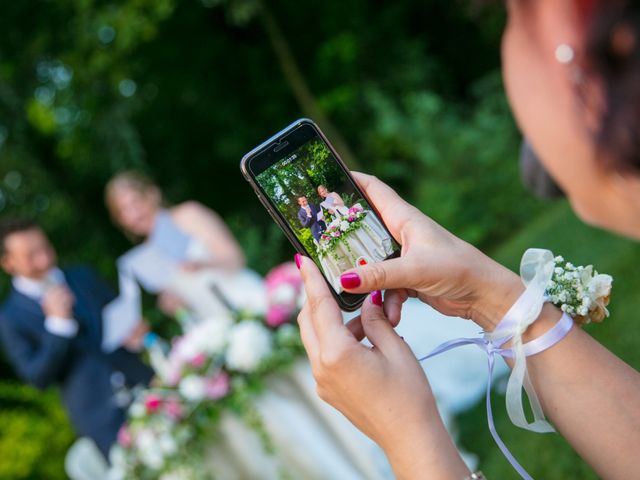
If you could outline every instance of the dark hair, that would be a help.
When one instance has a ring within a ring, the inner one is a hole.
[[[597,146],[602,153],[607,166],[623,171],[640,171],[640,4],[636,0],[601,0],[596,7],[589,27],[585,54],[589,73],[603,86],[604,106],[597,128],[594,133]]]
[[[16,233],[28,231],[40,228],[38,224],[30,219],[18,218],[12,218],[8,219],[4,219],[0,221],[0,256],[4,256],[6,253],[6,239],[11,235]]]

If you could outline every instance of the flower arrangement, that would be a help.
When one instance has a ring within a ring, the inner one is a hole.
[[[569,262],[565,262],[561,255],[554,258],[556,265],[552,278],[546,290],[546,295],[549,301],[571,316],[577,324],[581,325],[593,322],[601,322],[610,315],[607,306],[610,300],[613,279],[610,275],[598,273],[591,265],[585,266],[575,266]]]
[[[248,425],[257,431],[267,452],[272,450],[268,436],[252,403],[263,389],[265,377],[270,374],[284,372],[296,359],[304,354],[297,326],[292,322],[301,304],[302,284],[295,264],[284,264],[272,270],[266,278],[267,293],[269,307],[265,316],[246,311],[230,312],[225,316],[204,319],[172,341],[170,350],[156,370],[164,373],[156,378],[152,387],[139,392],[129,409],[127,422],[121,429],[117,444],[111,451],[112,468],[110,474],[112,480],[130,478],[171,480],[177,478],[199,480],[213,477],[205,467],[206,448],[215,438],[219,419],[225,411],[232,411],[242,417]]]
[[[348,209],[347,215],[337,214],[335,219],[328,225],[324,233],[321,235],[318,248],[318,254],[322,256],[334,253],[337,247],[347,235],[361,227],[363,221],[367,214],[359,203]]]

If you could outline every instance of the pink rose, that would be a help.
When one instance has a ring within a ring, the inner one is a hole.
[[[148,394],[145,399],[145,406],[148,414],[154,413],[160,408],[162,401],[161,397],[155,394]]]
[[[168,416],[174,420],[179,420],[183,415],[183,409],[182,405],[178,399],[171,397],[173,398],[169,398],[165,404],[165,411]]]
[[[287,322],[292,314],[292,307],[289,305],[283,305],[281,304],[272,306],[268,311],[265,318],[266,322],[270,327],[275,328]]]
[[[227,373],[221,370],[215,377],[207,379],[205,382],[205,394],[207,398],[214,400],[219,399],[225,396],[229,393],[230,387],[230,381],[229,377]]]
[[[126,424],[125,424],[120,427],[117,436],[117,440],[120,445],[125,448],[131,447],[132,443],[132,438],[128,428]]]
[[[198,368],[200,368],[204,366],[207,360],[207,356],[203,353],[200,353],[191,359],[190,363],[193,367]]]
[[[296,266],[293,262],[286,262],[272,269],[265,278],[265,282],[268,289],[274,288],[283,283],[301,283],[300,273]]]

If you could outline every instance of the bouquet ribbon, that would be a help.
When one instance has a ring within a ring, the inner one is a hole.
[[[541,336],[526,344],[522,343],[522,335],[538,317],[546,300],[545,291],[554,271],[555,263],[553,254],[549,250],[535,249],[528,249],[522,257],[520,271],[521,277],[526,289],[492,332],[485,333],[483,338],[459,338],[441,344],[426,356],[419,358],[420,362],[454,348],[466,345],[476,345],[487,353],[489,375],[488,375],[486,395],[487,421],[491,435],[503,454],[523,479],[533,479],[513,456],[497,433],[493,417],[490,396],[495,355],[514,359],[514,365],[508,381],[506,393],[506,407],[510,419],[516,426],[539,433],[556,431],[546,420],[539,401],[526,370],[526,358],[546,350],[564,338],[574,325],[573,319],[565,313],[555,325]],[[534,417],[533,422],[528,422],[525,415],[522,398],[523,387],[527,394]],[[512,344],[511,348],[501,348],[510,339]]]

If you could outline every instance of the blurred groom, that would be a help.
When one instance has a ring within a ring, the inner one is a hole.
[[[0,223],[0,262],[4,271],[12,276],[12,286],[10,294],[0,309],[0,337],[9,360],[18,374],[23,380],[40,389],[55,385],[61,386],[63,403],[77,434],[92,438],[106,459],[111,445],[115,443],[118,431],[124,420],[128,397],[125,387],[148,384],[153,373],[132,351],[140,348],[145,329],[141,323],[119,349],[111,353],[102,352],[102,308],[116,296],[94,270],[86,267],[58,269],[55,251],[41,227],[28,220],[6,220]]]
[[[310,204],[308,201],[306,196],[300,196],[297,200],[300,207],[298,214],[298,218],[302,226],[310,229],[313,237],[318,243],[322,234],[326,229],[326,225],[324,221],[319,219],[318,216],[322,211],[320,205]]]

